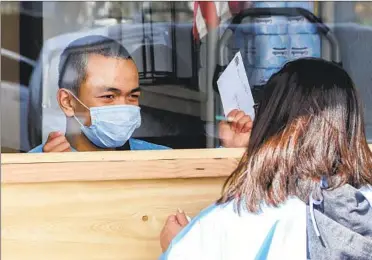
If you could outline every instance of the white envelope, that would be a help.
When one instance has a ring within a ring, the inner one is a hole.
[[[221,98],[225,115],[226,117],[233,109],[238,109],[243,111],[250,116],[253,120],[255,115],[254,108],[254,102],[251,90],[246,72],[244,66],[242,57],[239,51],[234,57],[225,70],[218,79],[217,83]]]

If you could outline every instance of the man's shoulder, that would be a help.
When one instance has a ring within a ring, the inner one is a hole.
[[[159,145],[141,140],[132,138],[128,141],[130,141],[130,144],[131,150],[163,150],[172,149],[170,148],[165,146]],[[44,144],[42,144],[30,150],[28,153],[43,153],[43,150]]]
[[[159,145],[141,140],[132,138],[129,140],[130,144],[131,150],[163,150],[172,149],[170,148],[165,146]]]
[[[43,150],[44,144],[41,144],[37,146],[29,151],[28,153],[43,153]]]

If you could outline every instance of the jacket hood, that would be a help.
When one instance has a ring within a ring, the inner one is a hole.
[[[308,212],[307,217],[308,259],[321,260],[334,260],[345,259],[365,260],[372,259],[372,208],[369,202],[362,192],[350,185],[345,185],[333,190],[322,190],[323,202],[314,207],[313,213],[311,213],[311,207],[307,207]],[[317,235],[315,224],[319,231],[319,238]],[[316,222],[312,221],[311,214],[313,214]]]

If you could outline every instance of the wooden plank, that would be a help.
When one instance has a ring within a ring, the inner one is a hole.
[[[214,149],[212,150],[198,150],[143,152],[79,153],[31,155],[2,155],[1,239],[2,243],[1,259],[10,260],[86,260],[138,260],[157,259],[160,254],[159,233],[167,216],[179,208],[183,209],[192,217],[219,197],[223,182],[235,166],[243,150]]]
[[[9,154],[1,154],[1,165],[3,166],[9,164],[24,164],[47,163],[51,163],[58,162],[62,163],[71,162],[102,162],[125,161],[138,161],[161,160],[188,159],[232,159],[230,158],[240,159],[245,150],[236,148],[222,148],[218,149],[194,149],[180,150],[182,149],[172,150],[146,151],[117,151],[113,152],[109,151],[103,152],[90,152],[68,153],[51,153]],[[370,149],[372,150],[372,144],[369,144]]]
[[[47,153],[13,154],[1,154],[1,165],[10,164],[27,164],[51,162],[94,162],[129,161],[167,160],[180,159],[199,159],[203,158],[207,159],[216,158],[240,158],[244,152],[244,149],[228,148],[222,148],[218,149],[189,149],[181,150],[183,149],[151,151],[116,151],[94,152],[64,153]]]
[[[39,260],[124,259],[132,260],[143,259],[157,259],[160,254],[159,234],[167,216],[181,207],[192,217],[215,201],[219,197],[223,182],[236,165],[244,150],[226,149],[214,149],[210,150],[198,150],[142,152],[115,152],[2,155],[2,199],[1,204],[2,216],[1,221],[2,259],[11,260],[35,259]]]
[[[228,176],[237,164],[238,160],[234,159],[202,159],[198,160],[194,159],[179,159],[175,160],[160,160],[136,162],[137,161],[109,162],[80,162],[58,163],[24,164],[7,164],[2,166],[2,170],[1,183],[28,183],[72,181],[91,181],[145,179],[193,178],[214,177]]]
[[[236,166],[244,150],[238,149],[212,149],[208,150],[190,150],[127,152],[66,153],[50,154],[34,154],[2,155],[2,170],[1,183],[31,183],[50,182],[73,181],[97,181],[114,180],[157,179],[196,178],[227,177]]]
[[[67,153],[33,154],[2,154],[1,159],[2,168],[1,183],[7,183],[55,182],[64,181],[90,181],[152,179],[225,177],[228,176],[236,166],[245,149],[200,149],[198,150],[183,150],[123,152]]]
[[[167,216],[180,208],[184,209],[192,218],[202,209],[214,202],[219,196],[224,178],[182,179],[112,181],[15,184],[2,184],[1,223],[2,227],[1,234],[2,247],[1,256],[4,260],[97,260],[140,260],[157,259],[161,252],[159,244],[159,234]]]

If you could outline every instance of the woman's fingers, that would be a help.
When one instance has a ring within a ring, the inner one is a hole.
[[[186,226],[189,222],[186,215],[182,210],[178,209],[178,212],[176,214],[176,218],[178,222],[182,227]]]
[[[250,131],[251,131],[253,125],[253,121],[252,121],[250,116],[248,115],[244,115],[242,118],[241,117],[237,123],[237,126],[236,133],[246,133]]]
[[[164,252],[166,251],[174,237],[181,231],[182,227],[179,223],[177,219],[176,215],[170,215],[167,219],[165,224],[161,232],[160,237],[160,244],[163,251]]]

